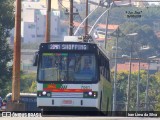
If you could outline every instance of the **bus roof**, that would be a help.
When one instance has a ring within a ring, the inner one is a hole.
[[[104,48],[98,45],[98,43],[95,42],[96,41],[88,43],[87,42],[49,42],[49,43],[41,43],[40,48],[43,49],[47,48],[48,50],[50,49],[48,49],[48,45],[50,45],[50,44],[55,44],[55,45],[58,45],[58,44],[75,44],[78,45],[79,44],[79,45],[89,45],[89,46],[97,46],[97,48],[99,48],[100,51],[106,56],[106,58],[108,58],[109,61],[109,58]],[[89,47],[93,49],[93,47]],[[47,46],[47,47],[44,47],[44,46]],[[55,46],[55,47],[57,47]],[[42,46],[43,46],[43,47]],[[42,47],[42,48],[41,47]],[[60,49],[59,50],[60,50]]]
[[[94,43],[80,42],[50,42],[48,43],[41,43],[39,49],[39,51],[50,51],[57,50],[61,50],[65,51],[63,50],[72,51],[72,50],[75,51],[75,50],[82,51],[91,51],[96,50],[96,44]]]
[[[86,42],[78,42],[68,41],[64,41],[58,42],[60,41],[54,41],[56,42],[52,42],[44,43],[46,42],[41,43],[41,45],[44,44],[42,45],[47,44],[59,43],[59,44],[61,43],[64,44],[62,43],[66,44],[70,43],[73,44],[71,43],[76,44],[96,44],[93,42],[88,42],[90,43]]]

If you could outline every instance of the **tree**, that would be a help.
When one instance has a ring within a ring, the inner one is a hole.
[[[155,95],[156,96],[155,101],[156,101],[155,105],[155,109],[156,111],[160,111],[160,72],[157,72],[155,75],[156,82],[155,80],[156,83],[154,85],[156,89],[155,92],[154,96]]]
[[[150,75],[149,82],[148,100],[148,110],[151,111],[159,111],[160,109],[160,76],[160,72],[156,72],[158,73],[152,74]],[[117,91],[116,102],[117,100],[116,110],[121,111],[125,111],[125,105],[127,92],[128,76],[129,72],[125,71],[122,71],[117,73]],[[147,72],[143,70],[141,70],[140,73],[139,91],[139,111],[145,111],[145,100],[146,92],[147,76]],[[137,90],[137,86],[138,72],[132,72],[131,76],[130,91],[130,104],[129,108],[131,111],[135,111],[136,109]],[[114,74],[111,74],[112,76],[111,76],[113,80],[113,75]]]
[[[139,33],[135,36],[129,36],[124,39],[124,38],[119,41],[119,45],[126,53],[127,54],[129,55],[130,51],[131,51],[129,46],[131,46],[132,44],[133,50],[134,52],[140,52],[141,56],[143,56],[143,58],[146,58],[152,56],[156,56],[158,52],[159,50],[160,52],[160,45],[159,47],[160,42],[156,35],[155,34],[153,30],[150,26],[146,25],[142,25],[142,27],[140,24],[136,23],[127,22],[121,25],[122,32],[126,34],[126,35],[132,33],[136,33],[134,32]],[[149,46],[149,49],[143,50],[140,49],[144,46]],[[136,55],[138,53],[134,54]]]
[[[36,73],[30,73],[26,74],[22,72],[21,75],[21,80],[20,87],[21,85],[20,91],[23,92],[27,92],[25,93],[32,92],[30,93],[36,92]]]
[[[12,68],[6,64],[12,60],[12,50],[10,49],[6,39],[9,37],[9,31],[13,28],[14,22],[14,13],[13,8],[14,10],[13,4],[14,0],[0,0],[0,96],[4,97],[9,90],[11,90],[11,74]]]

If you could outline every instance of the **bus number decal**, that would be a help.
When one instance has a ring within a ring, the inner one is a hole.
[[[90,86],[81,86],[81,89],[90,89]]]
[[[61,84],[60,89],[67,89],[67,85],[62,85]]]

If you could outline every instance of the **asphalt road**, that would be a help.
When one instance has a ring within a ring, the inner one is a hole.
[[[0,116],[0,120],[144,120],[142,119],[149,120],[160,120],[160,116],[159,118],[157,117],[152,118],[150,117],[104,117],[90,116],[92,117],[88,116],[84,116],[86,117],[82,116],[84,117],[69,115],[53,115],[43,116],[42,118],[41,113],[32,114],[24,113],[16,114],[8,112],[6,116],[6,113],[2,115],[1,113]]]
[[[83,117],[67,116],[63,116],[53,115],[55,116],[43,117],[38,116],[36,117],[16,117],[18,116],[12,117],[5,117],[7,116],[3,117],[0,117],[0,120],[144,120],[142,119],[147,120],[160,120],[160,118],[155,118],[139,117]]]
[[[160,118],[151,118],[153,119],[149,118],[125,118],[121,117],[123,118],[116,117],[118,118],[114,117],[101,117],[103,118],[99,117],[35,117],[33,118],[29,117],[31,118],[26,117],[20,118],[22,117],[15,117],[17,118],[12,117],[8,117],[10,118],[6,117],[5,118],[3,117],[1,118],[0,119],[1,120],[144,120],[142,119],[149,120],[159,120]]]

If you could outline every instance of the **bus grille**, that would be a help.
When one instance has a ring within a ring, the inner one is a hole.
[[[52,97],[57,98],[72,98],[70,97],[75,98],[83,98],[83,93],[72,93],[62,92],[60,93],[52,92]]]

